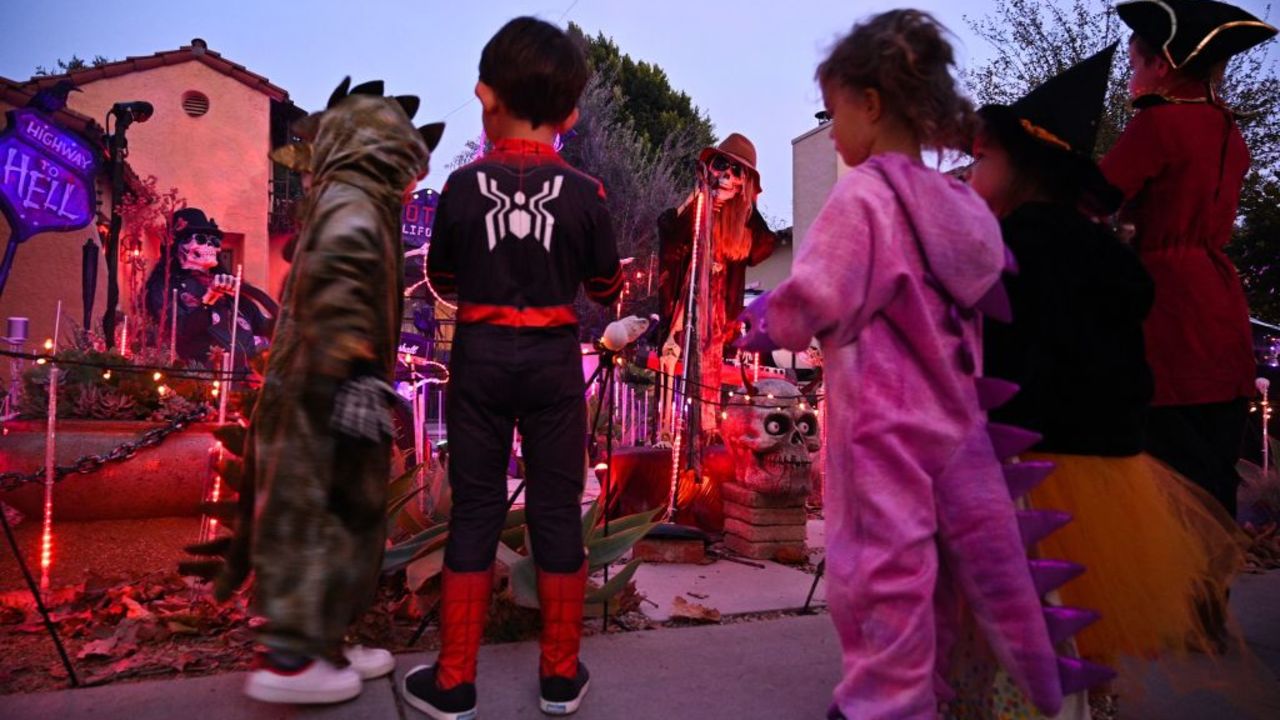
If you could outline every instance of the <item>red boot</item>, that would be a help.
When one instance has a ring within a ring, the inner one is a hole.
[[[478,650],[487,619],[492,588],[492,568],[483,571],[460,573],[444,568],[440,614],[441,649],[435,666],[421,666],[413,669],[405,676],[404,689],[406,702],[437,720],[463,720],[475,717],[476,698],[475,685]]]
[[[551,715],[569,715],[577,710],[589,687],[589,674],[578,658],[581,639],[587,567],[585,561],[583,566],[575,573],[551,573],[538,570],[538,591],[543,621],[540,665],[541,711]]]

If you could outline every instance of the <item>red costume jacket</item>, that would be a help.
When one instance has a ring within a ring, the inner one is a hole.
[[[1157,102],[1139,111],[1100,164],[1108,180],[1122,191],[1127,201],[1121,216],[1136,227],[1134,246],[1155,284],[1154,306],[1145,324],[1147,356],[1155,378],[1154,406],[1189,405],[1223,402],[1253,395],[1255,367],[1247,305],[1238,273],[1223,249],[1231,239],[1243,180],[1250,163],[1248,150],[1239,131],[1224,109],[1202,102]]]

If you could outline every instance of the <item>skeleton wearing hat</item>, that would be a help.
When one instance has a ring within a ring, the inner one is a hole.
[[[732,334],[732,322],[743,309],[746,268],[761,263],[773,254],[776,238],[755,206],[761,189],[754,145],[741,134],[733,133],[717,146],[703,149],[698,162],[705,176],[712,214],[709,264],[706,283],[696,287],[697,346],[690,349],[702,371],[690,381],[700,384],[703,397],[702,428],[708,433],[718,426],[719,414],[714,403],[718,402],[725,345]],[[696,190],[680,207],[667,210],[659,219],[660,263],[659,287],[661,327],[659,334],[664,340],[664,371],[672,373],[685,344],[692,262],[695,244],[705,220],[697,212],[706,210]]]
[[[163,260],[155,266],[146,283],[147,311],[161,345],[167,347],[172,341],[177,357],[190,364],[209,365],[212,353],[229,351],[234,336],[236,366],[243,369],[247,360],[268,346],[277,308],[270,296],[244,282],[237,313],[234,302],[235,280],[221,264],[219,256],[224,235],[215,221],[198,208],[184,208],[174,213],[171,222],[173,245],[168,252],[168,265]],[[170,328],[176,330],[171,340]]]

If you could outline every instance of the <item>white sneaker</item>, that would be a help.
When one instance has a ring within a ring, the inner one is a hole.
[[[245,686],[245,692],[249,697],[262,702],[292,704],[327,704],[344,702],[355,698],[361,693],[363,685],[360,674],[352,668],[338,668],[327,661],[316,659],[298,672],[288,672],[271,669],[257,669],[250,674]]]
[[[345,646],[343,652],[344,656],[350,664],[350,668],[356,671],[363,680],[371,680],[385,676],[393,671],[396,665],[394,657],[388,650],[376,648],[366,648],[360,645]]]

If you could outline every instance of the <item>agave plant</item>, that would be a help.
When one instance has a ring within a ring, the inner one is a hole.
[[[388,507],[388,519],[395,529],[410,533],[409,537],[389,548],[384,556],[383,573],[405,570],[408,588],[415,592],[443,571],[444,551],[448,533],[448,493],[443,470],[429,474],[428,481],[414,488],[413,479],[420,468],[413,468],[392,483],[392,500]],[[615,563],[657,524],[655,518],[662,508],[609,521],[606,534],[603,509],[598,499],[589,507],[582,520],[582,535],[587,554],[590,576]],[[535,563],[528,553],[526,513],[522,507],[508,511],[496,560],[508,568],[513,598],[519,606],[538,609]],[[604,603],[621,592],[631,580],[640,564],[640,560],[632,560],[602,584],[588,582],[587,602],[593,604]],[[423,491],[431,495],[434,512],[421,513],[412,501]]]

